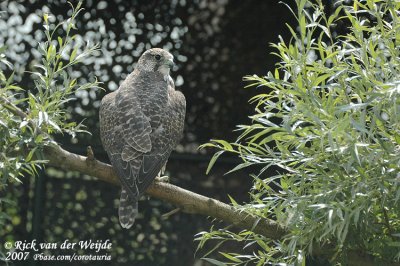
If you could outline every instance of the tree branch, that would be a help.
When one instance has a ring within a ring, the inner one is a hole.
[[[251,230],[256,233],[274,239],[278,239],[284,235],[285,231],[275,221],[254,216],[235,209],[234,207],[211,198],[206,197],[170,184],[162,182],[155,182],[147,189],[146,193],[154,197],[171,203],[179,207],[181,211],[188,213],[207,215],[229,223],[241,229],[246,229]],[[93,156],[85,157],[69,152],[63,149],[57,144],[45,147],[45,156],[49,161],[50,165],[62,168],[66,170],[72,170],[81,172],[81,173],[96,177],[101,180],[111,183],[115,185],[120,185],[118,177],[115,173],[111,165],[95,160]],[[1,96],[0,99],[0,104],[15,115],[27,120],[27,114],[7,99]],[[38,130],[34,124],[30,123],[35,130]]]
[[[11,112],[13,114],[20,117],[20,118],[24,119],[28,118],[27,117],[26,113],[25,113],[15,105],[6,98],[2,96],[0,96],[0,104],[5,108]]]
[[[247,229],[273,239],[279,239],[286,232],[274,221],[250,215],[242,211],[236,210],[234,207],[214,199],[203,196],[168,183],[160,182],[155,182],[147,189],[146,193],[154,197],[168,202],[180,208],[181,211],[188,213],[205,215],[213,217],[217,219],[222,220],[241,229]],[[54,145],[45,147],[45,155],[49,161],[50,165],[69,170],[74,170],[97,178],[115,185],[119,185],[119,180],[111,165],[106,164],[97,160],[88,165],[86,157],[71,153],[63,149],[57,145]]]
[[[263,218],[250,215],[242,211],[236,209],[232,206],[211,198],[192,192],[171,184],[163,182],[155,182],[147,189],[146,194],[170,203],[178,207],[182,211],[188,213],[206,215],[221,220],[234,226],[240,229],[246,229],[269,238],[278,240],[287,232],[273,220]],[[116,185],[120,185],[119,180],[111,165],[102,162],[90,157],[90,163],[88,163],[88,157],[81,156],[67,151],[56,145],[45,147],[45,153],[49,160],[50,165],[68,170],[74,170],[84,174],[96,177],[101,180]],[[361,251],[351,250],[347,254],[349,261],[349,265],[359,266],[377,265],[374,257]],[[335,246],[330,245],[314,248],[313,255],[330,258],[335,250]],[[399,266],[399,263],[391,262],[385,262],[385,265],[392,266]]]
[[[156,198],[169,202],[174,205],[178,206],[180,210],[187,213],[207,215],[231,224],[240,229],[246,229],[269,238],[277,240],[281,238],[287,233],[284,228],[272,220],[254,216],[238,210],[229,205],[214,199],[203,196],[168,183],[160,182],[155,182],[147,189],[146,193]],[[88,157],[83,156],[68,152],[62,148],[58,144],[54,144],[44,147],[45,156],[49,161],[50,165],[68,170],[77,171],[81,173],[96,177],[101,180],[116,185],[120,185],[119,180],[111,165],[96,160],[92,154]],[[349,265],[375,265],[376,259],[375,257],[356,250],[351,250],[347,253]],[[4,97],[0,96],[0,104],[15,115],[23,119],[28,119],[28,115]],[[313,254],[315,256],[331,257],[335,247],[329,246],[315,248]],[[400,263],[385,261],[385,265],[392,266],[399,266]],[[34,123],[28,121],[32,127],[37,132],[41,132]]]

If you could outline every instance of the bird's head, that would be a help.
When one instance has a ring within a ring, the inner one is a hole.
[[[144,52],[142,55],[139,59],[137,66],[138,69],[142,71],[154,71],[152,72],[158,71],[165,76],[165,75],[169,75],[169,71],[173,66],[174,65],[173,58],[172,54],[162,49],[158,48],[153,48]]]

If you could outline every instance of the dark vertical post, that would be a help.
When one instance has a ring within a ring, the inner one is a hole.
[[[44,215],[46,195],[46,180],[47,178],[45,170],[40,170],[38,174],[35,178],[34,190],[33,205],[32,229],[32,239],[36,239],[36,242],[39,243],[43,242],[43,229]],[[31,254],[31,261],[30,265],[35,266],[40,264],[40,262],[32,260],[32,256],[35,254]]]

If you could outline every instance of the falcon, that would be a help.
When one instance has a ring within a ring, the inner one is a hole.
[[[133,224],[138,213],[138,200],[155,178],[163,173],[166,164],[171,152],[175,147],[183,135],[184,120],[186,107],[185,95],[175,89],[174,82],[169,74],[171,68],[174,64],[172,55],[163,49],[153,48],[144,52],[139,59],[135,69],[122,83],[116,91],[108,94],[102,99],[100,109],[100,135],[103,146],[107,153],[113,167],[121,182],[121,193],[119,207],[119,220],[122,228],[130,228]]]

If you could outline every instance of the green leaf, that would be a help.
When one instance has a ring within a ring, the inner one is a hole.
[[[233,206],[238,206],[238,204],[228,193],[228,198],[229,198],[231,203],[232,203]]]
[[[43,18],[46,24],[48,24],[48,15],[49,14],[45,13],[43,14]]]
[[[69,63],[73,62],[76,57],[77,53],[79,47],[77,45],[73,50],[70,56],[69,62],[71,62]]]
[[[7,122],[5,122],[0,119],[0,125],[6,128],[8,127],[6,123]]]
[[[47,49],[46,60],[49,61],[50,61],[50,58],[53,58],[55,53],[55,49],[54,45],[50,43],[49,46],[48,51]]]
[[[0,45],[0,54],[4,53],[7,49],[7,46],[6,45],[2,45],[1,47]]]
[[[60,49],[63,45],[63,40],[59,35],[57,38],[59,46]]]
[[[209,174],[210,171],[214,165],[217,159],[221,156],[224,151],[219,151],[213,155],[208,165],[206,172],[206,174]]]
[[[30,162],[34,154],[37,149],[37,147],[34,147],[28,154],[28,155],[25,160],[26,162]]]
[[[225,150],[228,151],[233,151],[233,147],[232,146],[229,142],[222,140],[211,140],[212,142],[222,145]]]
[[[223,256],[231,261],[240,263],[243,261],[238,258],[231,255],[227,253],[222,252],[218,252],[222,255],[223,255]]]
[[[400,145],[400,134],[396,133],[394,133],[394,136],[396,143]]]
[[[27,120],[23,120],[20,124],[19,128],[24,128],[29,122]]]
[[[213,265],[222,266],[226,266],[226,264],[220,261],[214,259],[208,258],[202,258],[202,260],[204,260],[212,264]]]

